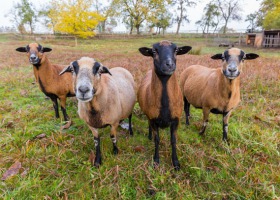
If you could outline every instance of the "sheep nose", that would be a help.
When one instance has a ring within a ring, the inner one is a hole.
[[[229,67],[228,70],[232,73],[237,71],[237,68],[234,67],[234,68]]]
[[[90,90],[89,87],[85,86],[80,86],[78,90],[80,90],[78,91],[84,94],[88,92]]]
[[[166,66],[170,68],[173,68],[174,66],[174,62],[173,64],[172,60],[167,60],[166,62]]]
[[[36,55],[32,54],[31,56],[30,54],[30,59],[32,60],[36,60],[37,56],[36,58]]]

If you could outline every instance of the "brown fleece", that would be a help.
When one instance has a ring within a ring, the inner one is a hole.
[[[232,80],[227,79],[223,74],[221,68],[215,69],[208,68],[200,65],[192,65],[183,71],[180,77],[180,86],[182,90],[184,95],[187,99],[189,103],[198,108],[203,108],[204,112],[210,112],[211,109],[215,108],[222,112],[228,112],[237,106],[240,100],[240,76]]]
[[[138,101],[140,106],[142,110],[147,116],[150,119],[158,118],[160,113],[161,105],[162,88],[162,84],[158,77],[153,69],[149,71],[143,79],[139,88],[138,93]],[[171,117],[174,118],[180,118],[183,110],[183,99],[182,94],[177,81],[176,74],[177,73],[173,73],[167,82],[167,92],[169,100],[169,108],[171,113]]]

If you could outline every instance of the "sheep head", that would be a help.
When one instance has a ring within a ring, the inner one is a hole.
[[[188,46],[177,47],[174,43],[165,40],[158,43],[155,43],[152,48],[145,47],[139,48],[140,53],[144,55],[145,56],[149,56],[153,58],[154,62],[155,71],[157,75],[172,75],[176,68],[176,55],[180,55],[185,54],[189,51],[190,51],[192,47]]]
[[[73,73],[74,85],[74,89],[77,99],[81,101],[86,102],[91,101],[94,95],[99,93],[101,74],[106,73],[112,75],[107,67],[104,66],[100,63],[96,61],[92,58],[87,57],[83,57],[79,59],[79,60],[71,62],[69,66],[64,68],[60,73],[60,75],[64,74],[66,72],[71,72]]]
[[[243,50],[236,48],[231,48],[227,50],[222,54],[217,54],[211,57],[213,59],[221,59],[223,62],[223,67],[222,71],[225,76],[229,79],[234,79],[239,76],[242,70],[242,68],[244,60],[250,60],[255,59],[260,56],[259,55],[252,53],[248,53],[246,54]]]
[[[48,52],[52,51],[52,49],[47,47],[44,47],[37,43],[31,43],[25,47],[19,47],[15,50],[19,52],[23,52],[27,53],[28,59],[29,57],[29,62],[34,65],[39,65],[44,62],[45,59],[44,52]]]

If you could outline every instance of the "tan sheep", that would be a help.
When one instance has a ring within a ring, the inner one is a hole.
[[[39,84],[39,87],[42,92],[52,100],[56,118],[59,118],[59,115],[57,97],[60,101],[61,107],[65,122],[69,120],[66,110],[66,98],[69,97],[75,96],[73,88],[72,78],[71,74],[67,74],[63,76],[59,76],[60,71],[62,71],[66,66],[60,65],[51,64],[49,60],[45,54],[45,52],[49,52],[53,49],[46,47],[44,47],[37,43],[31,43],[25,47],[20,47],[15,50],[17,51],[27,53],[28,58],[30,63],[33,65],[33,69],[36,80]]]
[[[123,68],[119,67],[109,69],[93,59],[88,57],[81,57],[79,60],[72,62],[70,66],[65,68],[60,74],[64,74],[66,72],[73,72],[74,87],[78,101],[78,111],[80,118],[86,122],[93,134],[96,150],[96,157],[94,163],[94,165],[98,167],[101,163],[100,138],[97,129],[110,125],[111,127],[111,131],[110,135],[113,143],[113,153],[117,155],[118,151],[116,137],[118,124],[122,120],[129,117],[129,131],[132,136],[131,119],[132,113],[136,98],[134,89],[135,85],[133,77],[130,72]]]
[[[200,132],[201,135],[204,134],[207,125],[210,112],[216,114],[223,114],[223,140],[227,142],[228,122],[231,112],[240,102],[240,72],[241,74],[244,60],[256,59],[259,55],[251,53],[246,54],[243,50],[236,48],[227,49],[223,54],[217,54],[211,57],[213,59],[222,59],[222,68],[213,69],[199,65],[193,65],[186,68],[182,73],[180,77],[180,86],[183,92],[184,98],[184,108],[186,116],[186,124],[189,125],[190,108],[190,104],[197,108],[203,108],[203,126]]]
[[[168,41],[162,41],[153,45],[153,48],[142,47],[139,50],[143,55],[152,57],[154,61],[154,67],[145,76],[142,81],[138,91],[138,100],[140,107],[147,117],[149,122],[149,138],[151,139],[153,132],[154,136],[155,146],[154,162],[155,166],[159,165],[159,128],[163,128],[170,127],[172,151],[172,161],[173,165],[176,170],[180,169],[180,165],[177,157],[176,148],[176,135],[180,119],[183,109],[183,97],[175,74],[176,64],[176,55],[186,54],[192,48],[188,46],[178,47],[174,44]]]

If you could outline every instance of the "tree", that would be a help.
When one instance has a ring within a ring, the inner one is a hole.
[[[184,21],[189,22],[188,16],[187,13],[187,7],[196,6],[196,2],[195,1],[185,0],[173,0],[172,3],[173,6],[177,6],[176,10],[178,11],[178,15],[176,15],[174,19],[177,23],[176,35],[177,34],[179,34],[179,31],[181,26],[183,22]],[[176,11],[175,13],[177,13]]]
[[[49,18],[51,18],[51,24],[54,30],[63,34],[70,34],[75,35],[84,38],[96,35],[94,31],[100,21],[104,20],[104,18],[96,12],[90,10],[93,3],[92,0],[69,0],[65,1],[61,0],[53,0],[52,2],[55,7],[53,6],[49,12]]]
[[[196,24],[200,26],[202,28],[203,34],[208,33],[209,33],[209,27],[214,28],[214,32],[215,32],[220,20],[220,15],[219,8],[214,4],[210,3],[206,5],[204,9],[205,14],[203,15],[201,20],[197,21]]]
[[[257,28],[258,12],[254,12],[256,13],[252,13],[246,16],[245,22],[247,22],[248,20],[249,24],[247,28],[251,31],[249,32],[255,32],[253,31]]]
[[[224,19],[224,23],[225,23],[223,27],[224,27],[223,32],[225,35],[227,28],[228,22],[231,20],[241,20],[241,17],[239,12],[242,10],[239,4],[239,0],[216,0],[216,4],[218,7],[221,13],[222,18]]]
[[[261,9],[260,10],[263,17],[261,23],[263,28],[266,29],[280,29],[280,0],[264,0],[261,5]]]
[[[170,13],[166,10],[156,16],[155,18],[149,20],[150,22],[150,26],[148,27],[152,28],[156,27],[157,28],[156,33],[156,34],[160,34],[161,32],[161,28],[163,35],[165,30],[167,30],[165,29],[171,25],[171,20],[172,16],[171,13]]]
[[[23,34],[27,32],[25,28],[25,24],[26,25],[29,27],[31,35],[32,34],[33,34],[37,18],[37,14],[34,7],[32,3],[31,3],[27,0],[23,0],[19,3],[17,3],[13,5],[13,8],[8,16],[11,16],[11,21],[14,22],[19,32]]]
[[[140,27],[144,24],[142,23],[148,19],[148,18],[152,18],[153,15],[157,15],[157,11],[161,9],[164,5],[164,0],[113,0],[111,5],[111,9],[115,11],[114,14],[116,16],[120,16],[123,18],[123,22],[129,26],[130,28],[130,34],[132,34],[133,27],[135,27],[137,31],[137,34],[140,34]]]

